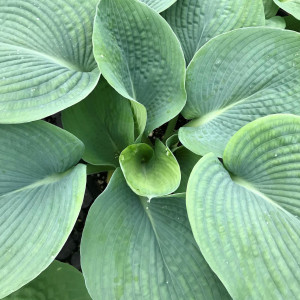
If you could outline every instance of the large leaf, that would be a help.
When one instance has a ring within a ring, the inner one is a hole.
[[[158,12],[162,12],[163,11],[173,4],[177,0],[141,0],[139,1],[143,2],[149,6],[153,9]]]
[[[300,294],[300,219],[300,117],[291,115],[274,115],[255,120],[238,131],[229,142],[224,153],[224,159],[225,169],[214,154],[208,154],[203,157],[193,170],[188,184],[187,195],[187,209],[193,232],[199,246],[206,260],[224,284],[234,299],[298,299]]]
[[[0,132],[0,277],[0,298],[6,296],[32,280],[52,262],[66,241],[73,227],[80,210],[84,194],[86,179],[86,167],[82,165],[73,166],[81,159],[84,146],[77,138],[59,128],[42,121],[18,125],[0,125]]]
[[[228,294],[218,279],[210,269],[201,254],[194,240],[186,214],[184,194],[170,197],[152,199],[151,203],[133,193],[126,183],[121,171],[118,169],[114,174],[106,190],[96,200],[89,212],[83,234],[81,250],[82,267],[88,290],[94,300],[129,299],[157,300],[176,299],[201,299],[205,300],[214,299],[229,299]]]
[[[149,145],[141,143],[128,146],[121,154],[119,158],[121,167],[127,182],[131,189],[138,195],[147,197],[150,199],[154,197],[167,195],[173,192],[178,188],[181,179],[180,168],[174,156],[168,147],[165,146],[161,141],[157,140],[154,149]]]
[[[89,300],[91,299],[87,291],[85,286],[84,279],[81,273],[73,267],[67,264],[56,261],[54,261],[49,267],[34,280],[19,290],[15,292],[9,296],[4,298],[6,300],[36,300],[40,299],[51,300]]]
[[[0,0],[0,96],[0,123],[19,123],[37,120],[57,112],[74,104],[85,98],[92,90],[96,84],[99,77],[99,71],[92,52],[92,28],[97,0],[53,0],[49,1],[43,0]]]
[[[292,15],[299,20],[300,20],[300,0],[273,0],[278,6],[284,10]]]
[[[266,19],[272,18],[273,17],[277,14],[279,7],[275,4],[273,0],[263,0],[265,15]]]
[[[202,47],[198,52],[188,68],[187,75],[187,87],[188,99],[187,104],[183,112],[185,118],[194,120],[179,130],[179,137],[182,143],[193,152],[202,155],[211,151],[221,157],[229,139],[236,131],[249,122],[263,116],[278,113],[289,113],[300,114],[300,37],[298,33],[279,29],[260,27],[262,28],[243,28],[218,36]]]
[[[213,37],[236,28],[252,26],[259,26],[265,24],[264,10],[262,0],[238,0],[221,0],[217,1],[207,0],[177,0],[176,3],[163,13],[163,15],[170,25],[180,41],[185,55],[186,60],[189,64],[197,50]]]
[[[158,14],[146,5],[136,0],[101,0],[98,6],[95,22],[93,38],[94,48],[94,53],[100,69],[106,79],[120,94],[129,99],[143,104],[147,110],[147,119],[146,132],[148,133],[176,116],[182,109],[186,100],[186,95],[184,87],[185,73],[185,64],[183,54],[178,40],[164,19]]]
[[[87,98],[76,105],[69,108],[62,113],[64,128],[78,137],[85,145],[85,152],[83,156],[84,160],[91,164],[118,167],[118,158],[122,150],[134,142],[134,120],[130,102],[119,94],[102,78],[97,87]]]

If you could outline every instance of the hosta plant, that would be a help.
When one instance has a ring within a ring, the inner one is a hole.
[[[126,299],[179,299],[298,299],[300,294],[300,70],[300,36],[297,32],[300,7],[299,1],[259,0],[246,1],[158,0],[0,0],[0,298],[5,299]],[[82,274],[67,265],[54,261],[73,229],[83,201],[87,176],[98,172],[108,172],[106,189],[94,201],[86,220],[80,247]],[[63,129],[41,119],[60,112]],[[277,15],[279,7],[292,15],[286,18]]]

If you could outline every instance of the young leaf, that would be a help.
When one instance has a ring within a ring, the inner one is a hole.
[[[274,2],[273,0],[263,0],[265,14],[265,18],[268,19],[272,18],[272,17],[276,16],[277,12],[278,12],[279,8]]]
[[[187,104],[182,113],[185,118],[194,120],[179,130],[179,137],[181,142],[192,151],[201,155],[212,152],[221,157],[228,141],[235,132],[249,122],[263,116],[278,113],[289,113],[300,114],[300,35],[294,32],[271,28],[262,27],[260,28],[246,28],[238,29],[214,38],[200,49],[189,66],[187,72],[187,80],[186,84],[188,96]]]
[[[62,113],[63,127],[78,137],[85,145],[85,152],[82,158],[90,164],[119,167],[118,158],[122,150],[134,142],[134,120],[130,102],[119,94],[102,78],[97,87],[87,98],[76,105],[69,108]]]
[[[101,0],[97,10],[93,35],[94,53],[100,69],[106,79],[120,94],[129,99],[143,104],[147,110],[147,118],[146,133],[150,133],[154,129],[165,123],[177,115],[182,109],[186,100],[186,95],[184,86],[185,76],[185,64],[183,54],[178,40],[164,19],[158,14],[146,5],[136,0]]]
[[[177,0],[141,0],[139,1],[143,2],[156,11],[160,13],[172,5]]]
[[[236,28],[244,27],[265,25],[264,8],[261,0],[238,0],[221,0],[217,1],[207,0],[197,0],[193,1],[189,0],[177,0],[176,3],[163,13],[164,16],[181,42],[187,63],[191,61],[197,50],[213,37]]]
[[[194,168],[189,181],[187,191],[187,209],[193,232],[197,242],[206,260],[221,280],[234,299],[297,299],[300,293],[300,247],[299,243],[300,229],[300,117],[291,115],[272,115],[253,121],[241,129],[231,138],[224,152],[224,168],[215,155],[211,153],[204,156]]]
[[[147,197],[150,199],[154,197],[163,196],[174,192],[179,186],[181,177],[180,172],[180,168],[173,154],[161,141],[157,140],[155,145],[155,149],[152,149],[148,144],[135,144],[127,147],[121,154],[119,158],[121,167],[128,185],[137,194],[141,196]]]
[[[30,300],[45,299],[68,300],[89,300],[91,299],[87,291],[85,286],[84,279],[81,273],[73,267],[65,263],[54,261],[51,265],[34,280],[19,290],[8,296],[3,299],[6,300]]]
[[[74,167],[81,157],[84,149],[83,144],[75,137],[59,128],[42,121],[18,125],[0,125],[0,249],[0,298],[7,296],[33,279],[50,264],[61,249],[68,237],[74,225],[80,210],[84,194],[86,179],[86,167],[81,164]]]
[[[73,105],[86,97],[94,88],[99,78],[99,71],[93,56],[91,39],[92,35],[93,21],[97,0],[86,1],[82,0],[53,0],[49,1],[43,0],[0,0],[0,22],[1,26],[0,35],[0,123],[21,123],[40,119]]]
[[[184,194],[168,197],[151,199],[151,203],[133,193],[127,185],[120,168],[114,174],[106,190],[95,201],[89,212],[83,234],[81,253],[83,272],[89,292],[94,300],[128,299],[159,300],[204,299],[208,300],[230,299],[229,295],[203,258],[194,240],[186,214]]]
[[[273,0],[277,6],[278,5],[281,8],[287,12],[292,15],[299,20],[300,20],[300,0]]]

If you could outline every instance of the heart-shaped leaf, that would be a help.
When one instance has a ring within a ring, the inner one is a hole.
[[[59,128],[42,121],[18,125],[0,125],[0,132],[0,277],[0,299],[8,295],[33,279],[50,264],[61,249],[68,237],[74,225],[80,210],[84,194],[86,179],[86,167],[81,164],[73,167],[81,158],[84,148],[83,144],[71,134]]]
[[[189,218],[195,238],[206,260],[221,280],[234,299],[297,299],[300,294],[300,219],[300,117],[291,115],[274,115],[258,119],[250,123],[238,131],[229,142],[224,153],[224,167],[213,153],[205,155],[194,168],[189,181],[187,191],[187,206]]]
[[[56,261],[54,261],[49,267],[34,280],[19,290],[15,292],[9,296],[4,298],[4,300],[32,300],[43,299],[48,300],[52,299],[59,300],[89,300],[91,299],[87,291],[85,286],[84,279],[81,273],[73,267],[67,264]]]
[[[172,193],[178,188],[181,179],[180,168],[174,156],[168,147],[165,146],[161,141],[157,140],[154,149],[149,145],[141,143],[128,146],[121,154],[119,158],[122,170],[128,184],[133,191],[138,195],[147,197],[150,199],[154,197],[163,196]]]
[[[180,141],[193,152],[202,155],[209,152],[213,152],[221,157],[228,141],[235,132],[249,122],[266,115],[278,113],[300,113],[300,35],[294,32],[271,28],[263,27],[259,28],[244,28],[235,30],[216,37],[201,48],[195,56],[188,68],[186,85],[188,97],[187,105],[183,111],[185,118],[194,120],[179,130]]]
[[[95,12],[97,0],[53,0],[49,1],[43,0],[0,0],[0,92],[1,96],[0,103],[0,123],[21,123],[40,119],[73,105],[86,97],[96,85],[99,77],[99,71],[92,52],[92,37],[93,19]]]
[[[172,5],[177,0],[141,0],[139,1],[143,2],[153,9],[158,12],[162,12],[163,11]]]
[[[94,53],[100,69],[107,81],[124,97],[138,102],[144,105],[147,110],[147,119],[146,132],[148,133],[175,117],[182,109],[186,100],[186,95],[184,86],[185,76],[185,66],[184,57],[178,40],[166,22],[161,16],[146,5],[136,0],[101,0],[97,10],[93,35]]]
[[[210,39],[220,34],[236,28],[254,26],[259,26],[265,24],[264,8],[261,0],[238,0],[221,0],[217,1],[207,0],[177,0],[176,3],[163,13],[163,15],[170,25],[180,41],[184,52],[187,63],[191,61],[196,52]]]
[[[300,0],[273,0],[278,6],[287,12],[292,15],[299,20],[300,20]]]
[[[97,87],[87,98],[76,105],[69,108],[62,113],[63,127],[78,137],[85,145],[85,152],[82,158],[89,163],[96,165],[112,166],[115,167],[119,166],[118,158],[122,150],[134,142],[134,120],[132,111],[130,101],[124,98],[119,94],[102,78]]]
[[[273,17],[277,14],[279,7],[275,4],[273,0],[263,0],[265,15],[266,19],[272,18]]]
[[[203,258],[194,240],[186,214],[184,194],[170,197],[152,199],[150,204],[146,198],[142,198],[133,193],[126,183],[121,171],[118,169],[114,174],[106,190],[96,199],[89,212],[83,234],[81,249],[81,255],[83,272],[89,292],[94,300],[126,299],[161,300],[204,299],[208,300],[230,299],[227,292]]]

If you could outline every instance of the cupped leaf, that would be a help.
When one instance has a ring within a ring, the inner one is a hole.
[[[34,280],[19,290],[8,296],[3,299],[6,300],[34,300],[43,299],[48,300],[52,299],[59,300],[89,300],[91,299],[89,295],[85,286],[84,279],[81,273],[73,267],[67,264],[56,261],[54,261],[49,267]]]
[[[234,299],[298,299],[300,292],[300,246],[299,242],[300,230],[300,117],[291,115],[273,115],[256,120],[245,126],[236,133],[229,142],[224,153],[224,163],[226,170],[213,153],[204,156],[194,168],[189,181],[187,191],[187,209],[193,232],[197,242],[205,258],[211,267],[221,280]]]
[[[157,140],[154,149],[149,145],[141,143],[128,146],[121,154],[119,158],[121,168],[128,184],[133,191],[138,195],[147,197],[150,199],[154,197],[163,196],[172,193],[178,188],[181,179],[180,168],[174,156],[168,147],[165,146],[161,141]]]
[[[273,0],[278,6],[287,12],[292,15],[299,20],[300,20],[300,0]]]
[[[279,9],[279,7],[275,4],[273,0],[263,0],[265,15],[266,19],[268,19],[274,17],[277,13]]]
[[[266,26],[268,27],[284,29],[286,28],[286,25],[285,18],[284,18],[280,16],[275,16],[271,18],[266,20]]]
[[[289,113],[300,114],[300,35],[296,32],[264,27],[260,28],[244,28],[235,30],[216,37],[201,48],[198,52],[188,68],[186,85],[188,96],[187,104],[183,112],[185,118],[194,120],[179,130],[179,137],[184,146],[201,156],[211,151],[221,157],[229,138],[239,129],[248,123],[260,117],[277,113]]]
[[[166,22],[161,16],[146,5],[136,0],[101,0],[98,6],[95,21],[93,37],[94,53],[100,69],[106,79],[120,94],[129,99],[143,104],[147,110],[147,119],[146,132],[148,133],[175,117],[182,109],[186,100],[186,95],[184,86],[185,76],[185,64],[183,54],[178,40]]]
[[[205,0],[197,0],[193,1],[189,0],[177,0],[176,3],[163,13],[164,17],[170,25],[180,41],[184,52],[187,63],[191,61],[196,52],[210,39],[220,34],[236,28],[254,26],[260,26],[265,24],[265,20],[263,4],[261,0],[255,0],[251,1],[245,0],[221,0],[217,1]]]
[[[186,214],[184,193],[169,197],[152,199],[150,204],[146,198],[140,197],[133,193],[126,183],[121,171],[118,169],[114,174],[106,190],[96,200],[89,212],[83,234],[81,253],[82,267],[88,290],[94,300],[128,299],[159,300],[171,299],[175,300],[188,299],[230,299],[227,292],[203,258],[194,240]]]
[[[96,85],[99,77],[99,71],[92,52],[92,28],[97,0],[86,1],[82,0],[54,0],[50,1],[42,0],[0,0],[0,22],[1,26],[0,35],[0,123],[21,123],[40,119],[73,105],[86,97]]]
[[[141,0],[139,1],[143,2],[153,9],[158,12],[162,12],[163,11],[172,5],[177,0]]]
[[[85,151],[83,157],[84,160],[91,164],[118,167],[118,158],[122,150],[134,142],[134,120],[132,111],[130,101],[124,98],[119,94],[102,78],[97,87],[87,98],[76,105],[69,108],[62,113],[63,127],[78,137],[85,145]]]
[[[0,298],[5,297],[33,279],[50,264],[61,249],[70,234],[80,210],[84,194],[86,179],[86,167],[81,164],[73,167],[81,158],[84,148],[83,144],[72,135],[59,128],[42,121],[18,125],[0,125],[0,132],[0,263]]]

